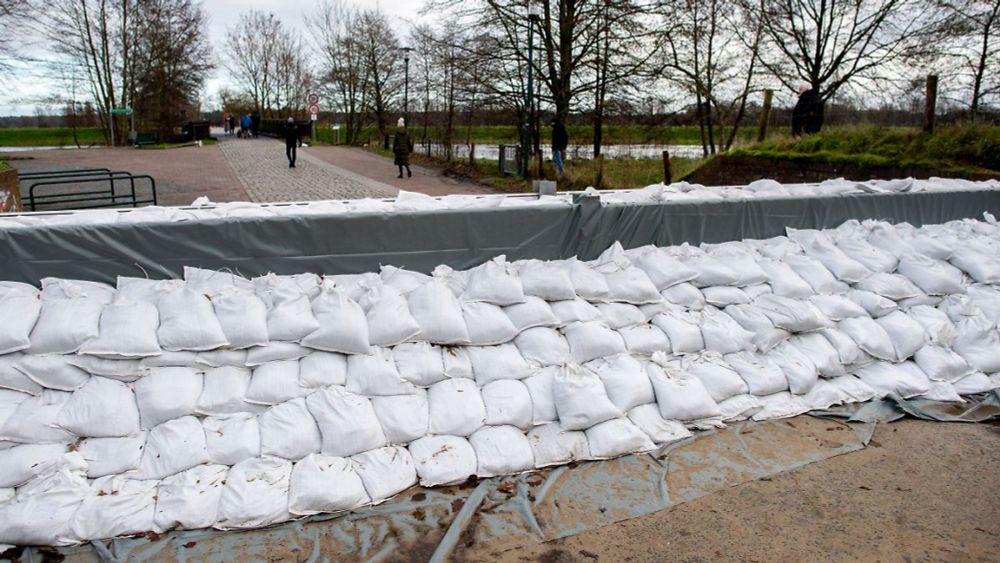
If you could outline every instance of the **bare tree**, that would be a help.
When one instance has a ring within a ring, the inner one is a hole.
[[[13,59],[18,58],[19,51],[18,44],[23,38],[18,31],[22,24],[29,18],[32,11],[32,4],[27,0],[0,0],[0,70],[9,70]],[[0,81],[6,75],[0,74]]]
[[[1000,0],[928,0],[926,9],[938,11],[942,16],[936,31],[934,46],[930,53],[934,61],[935,72],[947,75],[955,83],[959,84],[964,92],[961,97],[970,110],[973,121],[977,118],[987,97],[1000,92],[1000,82],[995,78],[998,65],[997,57],[1000,52]]]
[[[385,14],[376,10],[367,10],[362,13],[359,20],[360,26],[355,32],[360,34],[366,69],[368,92],[367,98],[369,111],[373,114],[380,137],[385,136],[387,129],[388,116],[393,98],[402,87],[402,72],[397,72],[397,64],[399,56],[399,43]]]
[[[314,45],[322,55],[318,78],[326,85],[323,89],[344,118],[346,142],[350,144],[359,142],[361,131],[368,119],[367,106],[367,93],[368,73],[363,41],[356,32],[360,26],[360,15],[357,10],[339,1],[323,0],[308,21]]]
[[[276,58],[280,35],[284,32],[280,21],[272,14],[253,10],[242,14],[236,26],[226,29],[226,60],[225,65],[244,91],[248,94],[253,101],[255,110],[262,113],[272,106],[273,90],[273,66]]]

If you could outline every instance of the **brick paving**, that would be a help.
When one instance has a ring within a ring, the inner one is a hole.
[[[398,193],[398,189],[319,159],[310,154],[311,149],[299,149],[295,169],[288,167],[283,142],[265,138],[244,140],[229,138],[220,143],[222,151],[252,201],[261,202],[372,198],[392,198]]]

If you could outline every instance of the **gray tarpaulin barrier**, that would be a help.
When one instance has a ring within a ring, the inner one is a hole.
[[[849,219],[877,219],[921,225],[979,216],[985,211],[1000,214],[1000,190],[977,191],[856,194],[825,197],[710,200],[638,205],[602,205],[594,201],[568,206],[383,213],[351,215],[310,215],[216,219],[195,221],[39,227],[0,230],[0,279],[34,283],[47,276],[114,282],[117,276],[181,277],[184,266],[234,270],[247,276],[309,272],[332,274],[377,271],[382,263],[427,272],[440,263],[463,270],[502,253],[515,259],[593,258],[617,240],[627,248],[650,244],[669,245],[771,237],[784,234],[786,227],[809,229],[834,227]]]

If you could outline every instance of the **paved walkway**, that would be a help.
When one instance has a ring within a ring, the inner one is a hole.
[[[283,142],[263,137],[249,140],[227,138],[221,143],[222,151],[252,202],[266,202],[395,197],[399,189],[323,161],[310,154],[310,149],[299,149],[295,168],[288,168]]]

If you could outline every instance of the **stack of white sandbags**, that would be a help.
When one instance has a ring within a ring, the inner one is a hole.
[[[425,487],[643,451],[690,436],[690,429],[720,426],[730,420],[776,418],[887,395],[953,400],[1000,386],[1000,228],[993,222],[967,220],[927,227],[851,221],[832,231],[790,231],[787,237],[691,247],[610,248],[594,262],[494,259],[466,272],[439,266],[431,276],[393,267],[358,275],[269,275],[250,280],[226,273],[187,268],[184,281],[119,278],[116,287],[85,281],[44,279],[40,290],[20,283],[0,284],[0,543],[57,545],[172,528],[249,528],[381,502],[418,482]]]

